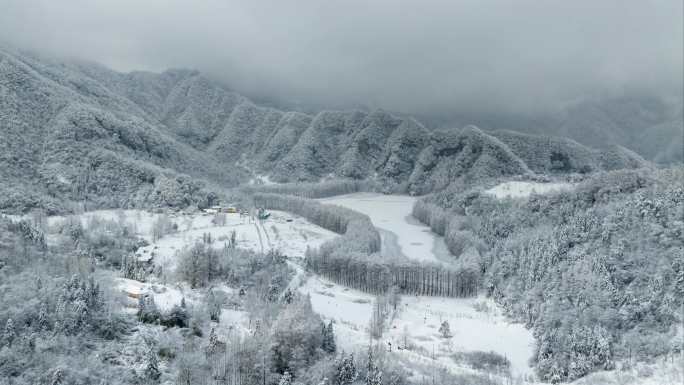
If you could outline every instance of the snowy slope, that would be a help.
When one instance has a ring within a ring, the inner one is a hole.
[[[533,194],[547,194],[571,189],[573,184],[560,182],[558,183],[543,183],[535,182],[513,181],[508,181],[500,184],[485,191],[485,193],[490,194],[499,199],[510,198],[526,198]]]

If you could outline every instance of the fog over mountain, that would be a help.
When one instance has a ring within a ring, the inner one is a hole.
[[[360,105],[410,114],[451,117],[470,113],[473,118],[485,119],[497,114],[555,112],[584,99],[639,95],[681,98],[682,76],[682,1],[673,0],[623,1],[474,1],[327,1],[303,0],[294,4],[276,1],[245,2],[232,0],[184,1],[95,1],[3,0],[0,16],[0,39],[20,47],[96,61],[122,71],[145,69],[159,71],[172,67],[193,68],[252,98],[329,108],[344,108]]]

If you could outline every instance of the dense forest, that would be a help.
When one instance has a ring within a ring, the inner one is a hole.
[[[597,368],[612,369],[616,360],[650,360],[654,357],[677,353],[681,348],[674,338],[681,316],[681,300],[684,287],[683,262],[684,175],[679,167],[655,172],[649,170],[617,171],[589,176],[572,190],[546,196],[534,195],[528,200],[499,200],[477,189],[444,191],[424,198],[415,205],[414,215],[443,236],[450,250],[458,258],[462,258],[467,250],[478,250],[484,289],[509,311],[511,315],[534,329],[537,342],[535,364],[542,379],[552,381],[576,379]]]

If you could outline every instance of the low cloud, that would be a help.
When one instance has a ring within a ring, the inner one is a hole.
[[[175,66],[197,69],[238,91],[254,97],[322,105],[360,104],[409,113],[443,113],[454,110],[503,111],[529,111],[549,108],[588,95],[617,94],[629,90],[681,95],[682,81],[682,1],[634,0],[575,1],[505,0],[411,1],[312,0],[284,1],[177,0],[119,1],[85,0],[0,0],[0,39],[18,47],[97,61],[121,71],[142,69],[158,71]]]

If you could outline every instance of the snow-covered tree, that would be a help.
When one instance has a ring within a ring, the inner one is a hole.
[[[358,372],[355,364],[353,354],[348,355],[343,355],[336,365],[336,371],[335,380],[337,385],[347,385],[351,384],[356,380],[358,376]]]
[[[335,337],[332,320],[330,320],[327,326],[324,324],[322,324],[322,333],[323,335],[322,346],[321,346],[323,350],[329,353],[335,353],[336,349],[336,344]]]
[[[56,368],[52,373],[50,381],[50,385],[62,385],[64,380],[64,373],[62,368]]]
[[[152,381],[154,382],[158,381],[161,376],[161,372],[159,368],[159,359],[157,354],[151,345],[146,350],[145,354],[144,367],[144,376],[148,381]]]
[[[446,320],[441,323],[439,330],[438,330],[442,338],[451,338],[452,336],[451,329],[450,331],[450,326],[447,320]]]
[[[378,366],[375,359],[373,352],[372,346],[369,346],[367,359],[366,374],[365,381],[365,385],[382,385],[382,371]]]
[[[158,308],[154,300],[153,295],[144,294],[139,297],[138,301],[137,314],[139,320],[143,322],[150,323],[155,323],[161,321],[161,313]]]
[[[225,343],[219,340],[218,336],[214,327],[212,327],[209,335],[208,342],[206,348],[206,354],[209,355],[215,354],[225,350]]]
[[[12,346],[12,344],[16,337],[16,331],[14,323],[12,319],[13,318],[8,318],[4,327],[2,335],[2,343],[8,346]]]
[[[283,301],[287,304],[291,304],[294,299],[294,293],[292,290],[288,288],[284,293],[283,296]]]
[[[289,371],[285,371],[281,377],[278,383],[278,385],[292,385],[292,377]]]
[[[210,289],[207,295],[206,302],[211,320],[219,323],[222,308],[221,303],[215,294],[213,290]]]

